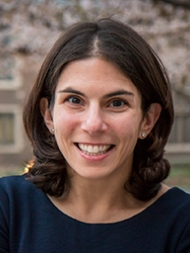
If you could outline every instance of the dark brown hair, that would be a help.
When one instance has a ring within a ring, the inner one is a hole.
[[[133,168],[130,180],[126,184],[126,189],[131,192],[133,196],[141,200],[148,200],[155,196],[160,188],[160,184],[168,175],[170,168],[169,162],[163,158],[164,152],[164,147],[167,141],[173,121],[173,106],[169,81],[165,70],[161,62],[158,57],[149,45],[130,27],[118,21],[108,18],[93,22],[88,22],[75,24],[65,31],[61,37],[56,42],[47,56],[40,70],[36,81],[30,93],[24,109],[23,118],[26,132],[32,144],[34,153],[34,159],[30,165],[27,177],[30,180],[39,188],[50,195],[57,196],[61,196],[66,189],[68,178],[65,159],[58,148],[54,136],[50,133],[45,124],[41,114],[39,105],[42,97],[46,97],[49,103],[49,107],[53,107],[56,86],[60,75],[67,63],[77,59],[83,59],[91,57],[101,57],[113,63],[130,79],[140,92],[142,97],[142,110],[144,115],[152,103],[159,103],[162,108],[161,114],[151,133],[143,140],[138,140],[134,153]]]

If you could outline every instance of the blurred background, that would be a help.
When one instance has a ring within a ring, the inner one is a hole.
[[[32,152],[30,144],[27,139],[22,124],[22,112],[25,100],[45,56],[58,36],[69,26],[75,22],[91,20],[95,20],[99,18],[111,16],[129,24],[152,46],[164,63],[168,72],[172,86],[175,110],[175,121],[166,150],[165,156],[169,159],[172,165],[172,171],[167,182],[170,185],[177,185],[189,190],[190,188],[190,0],[184,0],[101,0],[8,0],[0,0],[0,176],[23,173],[26,162],[32,158]]]

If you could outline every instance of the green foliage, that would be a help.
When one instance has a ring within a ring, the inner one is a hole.
[[[166,179],[165,183],[170,186],[177,186],[181,187],[185,189],[190,189],[190,165],[181,165],[183,166],[177,165],[179,166],[173,166],[171,170],[171,172],[168,178],[169,179]]]

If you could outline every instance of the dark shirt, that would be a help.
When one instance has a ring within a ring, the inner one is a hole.
[[[57,209],[43,192],[35,187],[31,182],[25,180],[24,176],[13,176],[0,179],[0,253],[92,253],[185,253],[190,252],[190,195],[175,187],[169,190],[150,206],[140,213],[130,218],[120,222],[105,224],[90,224],[78,221],[66,215]]]

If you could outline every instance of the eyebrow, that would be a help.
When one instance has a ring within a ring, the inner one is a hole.
[[[134,96],[134,93],[130,92],[131,91],[121,90],[117,90],[119,91],[112,92],[103,96],[103,98],[108,98],[120,95],[125,95]],[[85,97],[87,96],[83,93],[70,87],[63,89],[58,91],[58,93],[72,93],[83,96],[84,97]]]
[[[113,92],[105,95],[104,98],[108,98],[120,95],[125,95],[134,96],[134,93],[133,93],[129,91],[123,90],[120,90]]]
[[[86,97],[85,94],[79,91],[69,87],[65,89],[63,89],[58,91],[58,93],[72,93]]]

